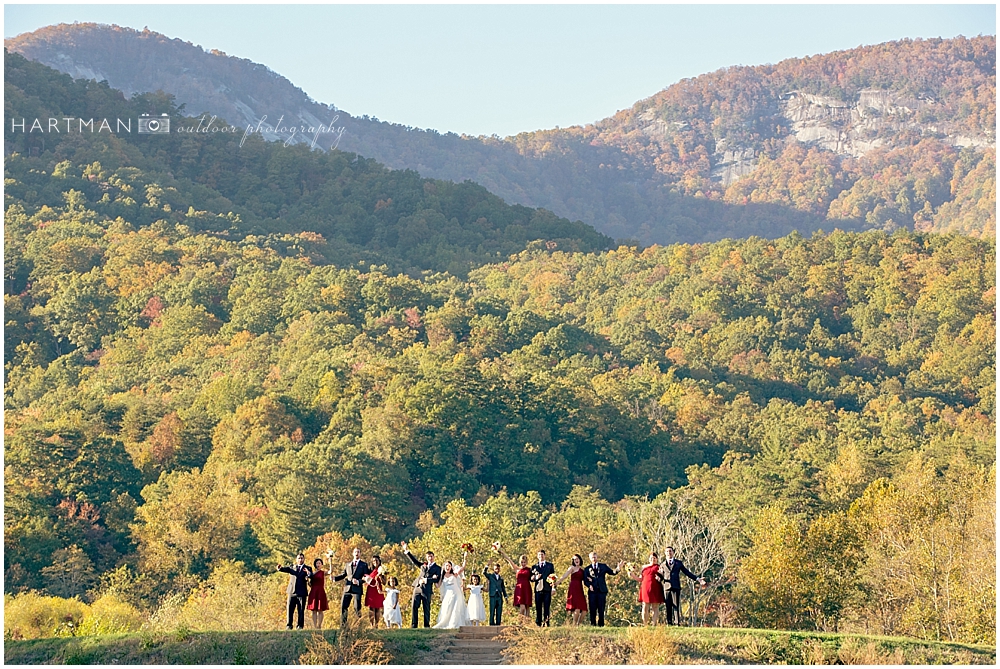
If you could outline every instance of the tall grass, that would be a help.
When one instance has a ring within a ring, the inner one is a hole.
[[[339,628],[333,643],[330,642],[319,633],[313,634],[306,644],[308,650],[299,657],[298,663],[304,665],[379,665],[388,664],[392,657],[387,651],[383,641],[374,637],[368,624],[359,618],[349,615],[347,623]]]
[[[514,664],[568,665],[577,664],[609,665],[614,664],[657,665],[686,664],[803,664],[814,665],[837,664],[863,665],[914,664],[993,664],[996,653],[976,652],[951,644],[903,640],[874,640],[847,636],[794,634],[756,630],[743,631],[696,628],[635,627],[624,629],[599,631],[588,628],[574,629],[540,629],[527,627],[507,630],[502,637],[509,645],[503,652],[508,662]]]

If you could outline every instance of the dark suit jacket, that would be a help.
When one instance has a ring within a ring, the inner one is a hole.
[[[601,593],[608,593],[608,587],[605,579],[607,575],[616,575],[618,572],[612,569],[607,565],[603,563],[597,563],[597,565],[589,564],[584,569],[583,576],[584,586],[589,591],[592,587],[594,592]]]
[[[680,579],[680,574],[683,573],[693,580],[697,580],[698,576],[690,572],[683,564],[680,560],[675,558],[671,565],[666,560],[661,563],[661,571],[664,576],[664,585],[667,590],[681,590]]]
[[[359,560],[355,569],[352,561],[345,563],[343,573],[333,577],[334,581],[344,580],[344,594],[359,595],[363,594],[363,588],[364,584],[363,577],[369,573],[368,565],[363,560]],[[352,579],[358,579],[358,584],[352,583]]]
[[[286,591],[287,595],[306,597],[308,592],[307,584],[312,575],[312,570],[307,566],[303,564],[300,568],[297,564],[287,567],[279,567],[278,571],[289,574],[290,578]]]
[[[552,563],[547,561],[543,567],[537,564],[531,567],[531,581],[534,583],[533,588],[536,592],[551,592],[551,586],[546,580],[548,576],[553,574],[555,569]],[[543,586],[541,590],[538,589],[537,582],[542,581]]]
[[[420,576],[413,582],[414,596],[419,596],[430,597],[433,592],[433,586],[441,581],[442,568],[439,564],[429,565],[420,561],[409,552],[404,553],[411,561],[415,565],[420,568]],[[419,579],[427,579],[427,583],[421,584]]]
[[[507,593],[502,575],[486,572],[486,579],[488,582],[488,594],[490,598],[496,598],[498,597],[504,599],[507,597]]]

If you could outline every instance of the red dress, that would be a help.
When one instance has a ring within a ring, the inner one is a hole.
[[[573,610],[588,611],[587,600],[584,592],[583,585],[583,570],[582,568],[570,575],[570,582],[567,595],[567,601],[566,608],[569,612]]]
[[[311,588],[308,595],[306,609],[313,611],[326,611],[329,609],[327,597],[325,590],[325,572],[322,570],[317,570],[312,574],[311,584]]]
[[[365,606],[372,609],[380,609],[384,608],[384,587],[381,574],[380,576],[376,571],[369,575],[370,580],[368,585],[364,602]]]
[[[533,602],[532,585],[530,578],[531,572],[530,568],[523,568],[517,571],[513,602],[514,606],[526,606],[530,608]]]
[[[661,581],[657,580],[659,569],[659,565],[651,565],[644,568],[642,571],[639,593],[639,602],[656,604],[665,602],[663,587]]]

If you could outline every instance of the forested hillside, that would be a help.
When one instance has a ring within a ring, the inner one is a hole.
[[[995,233],[995,37],[898,41],[753,67],[733,67],[676,83],[612,116],[590,125],[522,133],[513,137],[461,137],[381,122],[320,104],[268,67],[151,32],[92,23],[50,26],[6,41],[9,48],[74,76],[103,79],[128,93],[162,90],[174,95],[190,115],[210,112],[245,127],[264,116],[294,118],[313,125],[334,118],[346,129],[338,147],[378,160],[389,167],[414,169],[424,176],[456,181],[473,180],[509,202],[538,207],[588,223],[607,235],[649,243],[696,242],[755,235],[777,237],[793,231],[905,228],[993,237]]]
[[[249,234],[269,236],[269,244],[297,245],[324,261],[345,264],[384,263],[398,271],[446,271],[462,276],[475,266],[521,250],[528,242],[541,240],[559,248],[586,251],[607,248],[611,241],[584,224],[559,218],[549,212],[508,205],[480,186],[425,179],[413,171],[393,171],[360,156],[264,141],[259,134],[179,132],[177,119],[170,135],[141,135],[136,132],[139,114],[178,113],[167,95],[140,95],[129,100],[105,84],[76,80],[14,54],[5,54],[5,110],[7,119],[27,120],[25,127],[11,123],[5,128],[8,192],[32,208],[63,202],[63,194],[73,191],[103,216],[142,226],[161,220],[241,238]],[[30,132],[34,118],[98,119],[90,127],[62,123],[62,132]],[[131,119],[133,133],[100,131],[101,119],[107,118],[115,131],[118,119]]]
[[[119,137],[106,134],[5,134],[5,593],[13,593],[4,627],[11,636],[159,629],[269,629],[280,623],[284,586],[267,574],[300,549],[381,552],[393,574],[408,583],[413,572],[391,542],[406,538],[454,559],[466,540],[482,548],[499,539],[512,555],[545,547],[558,566],[596,546],[606,561],[641,561],[669,541],[711,584],[690,594],[692,620],[793,629],[856,630],[995,644],[995,242],[987,239],[897,230],[602,250],[609,241],[583,224],[504,203],[475,184],[445,184],[339,152],[324,153],[251,139],[241,148],[222,135]],[[6,117],[60,116],[111,117],[172,110],[170,99],[146,95],[128,100],[105,85],[75,81],[12,54],[5,59]],[[621,576],[614,586],[611,615],[617,623],[636,620],[634,587]]]

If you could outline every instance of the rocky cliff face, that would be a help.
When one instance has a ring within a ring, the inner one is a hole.
[[[935,106],[933,99],[902,99],[888,90],[861,90],[854,102],[846,102],[828,97],[793,91],[783,96],[782,113],[790,122],[794,137],[801,142],[814,144],[843,155],[861,156],[875,148],[892,144],[895,138],[906,133],[916,133],[921,136],[935,136],[954,145],[967,146],[995,147],[995,140],[985,137],[972,138],[953,132],[946,128],[920,121],[921,112]]]
[[[860,157],[876,148],[897,146],[900,137],[935,137],[954,146],[995,150],[995,138],[986,135],[968,136],[944,124],[920,122],[921,112],[931,109],[937,103],[932,99],[903,98],[887,90],[868,89],[860,91],[853,103],[794,90],[781,96],[781,114],[790,124],[790,139],[825,149],[844,156]],[[733,147],[720,140],[713,155],[712,177],[725,186],[752,172],[756,164],[757,152],[752,147]]]

